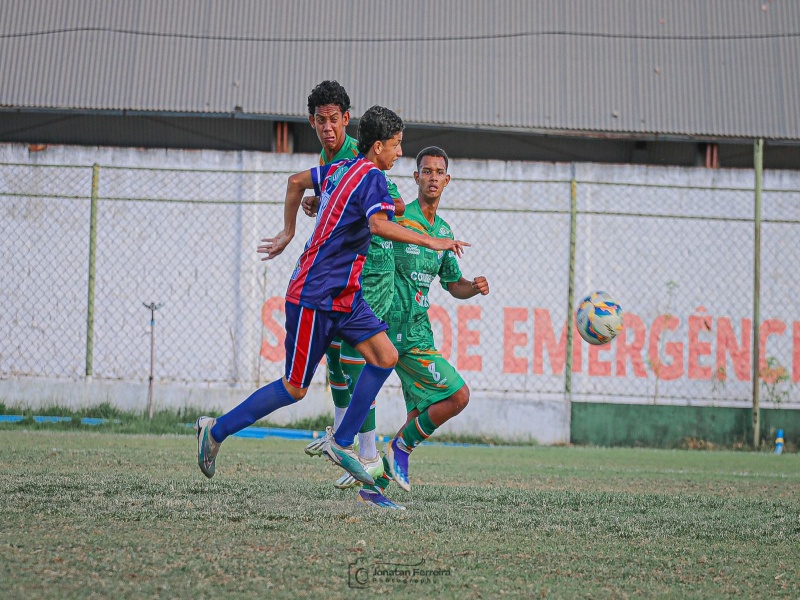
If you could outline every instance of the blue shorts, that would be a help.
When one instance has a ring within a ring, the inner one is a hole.
[[[285,342],[286,358],[285,377],[293,386],[303,389],[309,386],[317,367],[334,338],[338,337],[353,346],[387,329],[387,325],[377,317],[359,294],[351,312],[343,312],[311,309],[287,301],[285,305],[286,319],[286,335]]]

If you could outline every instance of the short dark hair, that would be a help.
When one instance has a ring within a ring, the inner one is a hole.
[[[435,146],[430,146],[423,149],[417,154],[416,158],[416,162],[417,170],[419,170],[422,159],[427,156],[436,157],[440,157],[444,159],[445,163],[445,170],[447,170],[449,166],[449,158],[446,152],[442,148]]]
[[[344,87],[340,85],[337,81],[327,80],[318,84],[312,91],[308,98],[308,106],[309,114],[313,116],[317,107],[334,104],[339,106],[343,114],[350,110],[350,99]]]
[[[403,131],[404,125],[402,119],[390,109],[376,105],[371,107],[361,116],[358,126],[358,150],[363,154],[367,153],[376,141],[384,141],[393,137],[398,133]]]

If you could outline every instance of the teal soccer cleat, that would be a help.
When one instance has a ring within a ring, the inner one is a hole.
[[[357,480],[363,483],[370,485],[374,485],[374,480],[364,468],[357,455],[352,445],[348,447],[342,447],[337,444],[335,439],[331,439],[323,448],[323,455],[335,464],[343,468]]]
[[[211,434],[211,430],[216,422],[216,419],[206,416],[200,416],[196,422],[194,427],[197,433],[198,448],[197,457],[199,466],[204,475],[209,479],[213,477],[215,473],[215,460],[221,444],[215,442]]]
[[[383,460],[378,454],[372,461],[366,461],[359,457],[359,459],[367,473],[375,480],[376,480],[384,474]],[[344,473],[333,485],[338,489],[348,489],[362,484],[349,473]]]

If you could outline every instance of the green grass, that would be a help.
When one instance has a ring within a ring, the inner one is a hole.
[[[330,464],[302,454],[303,442],[272,439],[226,441],[218,459],[216,478],[207,481],[196,466],[193,437],[120,435],[93,432],[0,430],[0,489],[4,503],[0,533],[0,588],[8,598],[158,597],[237,598],[345,598],[360,593],[348,587],[348,569],[368,568],[367,593],[405,598],[643,598],[798,597],[800,593],[800,456],[759,453],[539,447],[460,448],[436,446],[419,448],[412,458],[412,494],[392,489],[389,495],[409,508],[405,513],[356,509],[352,492],[337,491],[330,483],[342,472]],[[440,572],[420,581],[376,576],[374,570],[403,569],[377,563],[417,564]]]

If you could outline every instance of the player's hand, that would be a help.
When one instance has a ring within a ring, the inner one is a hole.
[[[257,247],[257,252],[261,254],[267,254],[260,260],[264,261],[269,260],[281,254],[286,247],[287,247],[293,236],[289,235],[284,231],[282,231],[272,238],[265,238],[261,240],[261,244]]]
[[[434,246],[430,249],[437,251],[444,251],[449,250],[454,252],[459,257],[463,256],[465,247],[468,247],[472,244],[458,240],[452,240],[445,238],[434,238],[432,241]]]
[[[315,196],[305,196],[301,202],[301,206],[305,214],[310,217],[316,217],[319,204],[319,197]]]
[[[483,276],[478,276],[473,279],[472,284],[472,288],[482,295],[488,295],[489,291],[489,285],[487,279]]]

